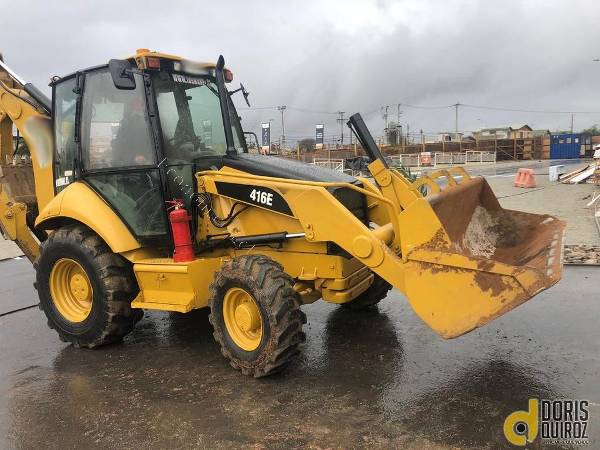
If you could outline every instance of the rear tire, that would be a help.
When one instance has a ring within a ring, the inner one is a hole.
[[[143,317],[142,310],[132,309],[130,305],[138,292],[138,288],[131,265],[126,259],[112,252],[105,242],[90,229],[82,225],[72,225],[55,230],[42,245],[39,258],[34,264],[36,271],[36,285],[40,301],[40,307],[47,317],[49,327],[56,330],[61,341],[70,342],[76,347],[92,348],[106,344],[118,342],[133,329],[135,323]]]
[[[349,302],[341,304],[342,307],[353,310],[366,310],[375,308],[378,303],[385,298],[392,287],[392,285],[376,274],[374,274],[374,280],[370,287],[357,297]]]
[[[281,370],[292,362],[299,354],[299,345],[306,339],[301,327],[306,321],[306,316],[300,309],[300,298],[293,288],[295,282],[283,270],[281,266],[269,258],[258,255],[249,255],[235,258],[225,263],[215,275],[214,281],[211,285],[210,314],[209,319],[214,329],[213,336],[220,346],[222,354],[230,361],[231,366],[245,374],[256,378],[266,376]]]

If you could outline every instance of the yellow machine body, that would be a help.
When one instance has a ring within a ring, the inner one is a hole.
[[[377,160],[369,165],[373,179],[360,178],[358,183],[326,183],[253,175],[224,165],[221,169],[196,173],[198,191],[212,197],[216,211],[225,215],[237,200],[219,192],[217,183],[250,186],[279,194],[291,210],[286,215],[247,201],[247,209],[228,225],[226,232],[233,237],[285,231],[302,237],[287,240],[278,247],[224,248],[206,249],[189,263],[174,263],[170,249],[143,247],[107,203],[83,183],[74,182],[54,197],[52,129],[50,117],[34,106],[17,84],[0,86],[1,159],[3,174],[0,185],[0,225],[6,236],[15,241],[32,261],[38,256],[40,246],[33,231],[50,232],[67,223],[83,223],[96,232],[112,250],[130,260],[140,289],[132,307],[183,312],[207,306],[214,273],[230,258],[248,254],[266,255],[281,265],[296,282],[295,289],[305,304],[321,298],[332,303],[348,303],[369,288],[376,274],[404,293],[415,312],[436,332],[445,338],[460,336],[502,315],[557,282],[561,278],[564,222],[549,216],[506,210],[501,207],[485,179],[470,177],[464,170],[440,171],[412,182]],[[365,199],[368,221],[361,221],[330,193],[334,187],[356,191]],[[22,166],[9,162],[12,123],[20,130],[31,152],[31,164]],[[195,239],[199,242],[224,231],[216,229],[205,215],[200,218]],[[150,56],[182,61],[179,57],[142,51],[133,57],[140,68],[146,67]],[[28,210],[35,214],[35,228],[25,220]],[[18,186],[33,185],[33,192],[18,192]],[[334,255],[327,251],[331,243],[343,250]],[[447,186],[444,190],[438,184],[443,178]],[[14,183],[20,179],[30,180],[25,183]]]

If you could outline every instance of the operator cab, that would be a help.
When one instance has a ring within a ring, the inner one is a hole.
[[[222,158],[227,154],[247,151],[238,116],[224,83],[232,80],[232,74],[221,65],[193,63],[174,56],[142,50],[128,60],[112,60],[109,64],[88,69],[52,81],[55,148],[54,178],[56,194],[75,180],[85,183],[97,192],[119,215],[143,245],[168,244],[170,240],[165,201],[177,198],[183,200],[191,211],[195,187],[194,172],[222,166]]]

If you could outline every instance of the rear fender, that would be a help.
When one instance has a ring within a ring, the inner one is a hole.
[[[53,198],[39,214],[35,223],[36,229],[47,230],[53,230],[73,221],[79,222],[89,227],[103,239],[115,254],[141,248],[138,242],[120,218],[102,198],[90,188],[81,182],[74,182]]]

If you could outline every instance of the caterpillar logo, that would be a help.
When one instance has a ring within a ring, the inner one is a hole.
[[[588,444],[587,428],[589,416],[588,409],[589,402],[585,400],[547,400],[529,399],[527,412],[521,410],[511,413],[505,420],[503,428],[506,439],[512,444],[518,446],[524,446],[534,441],[539,435],[544,443],[576,445]]]

